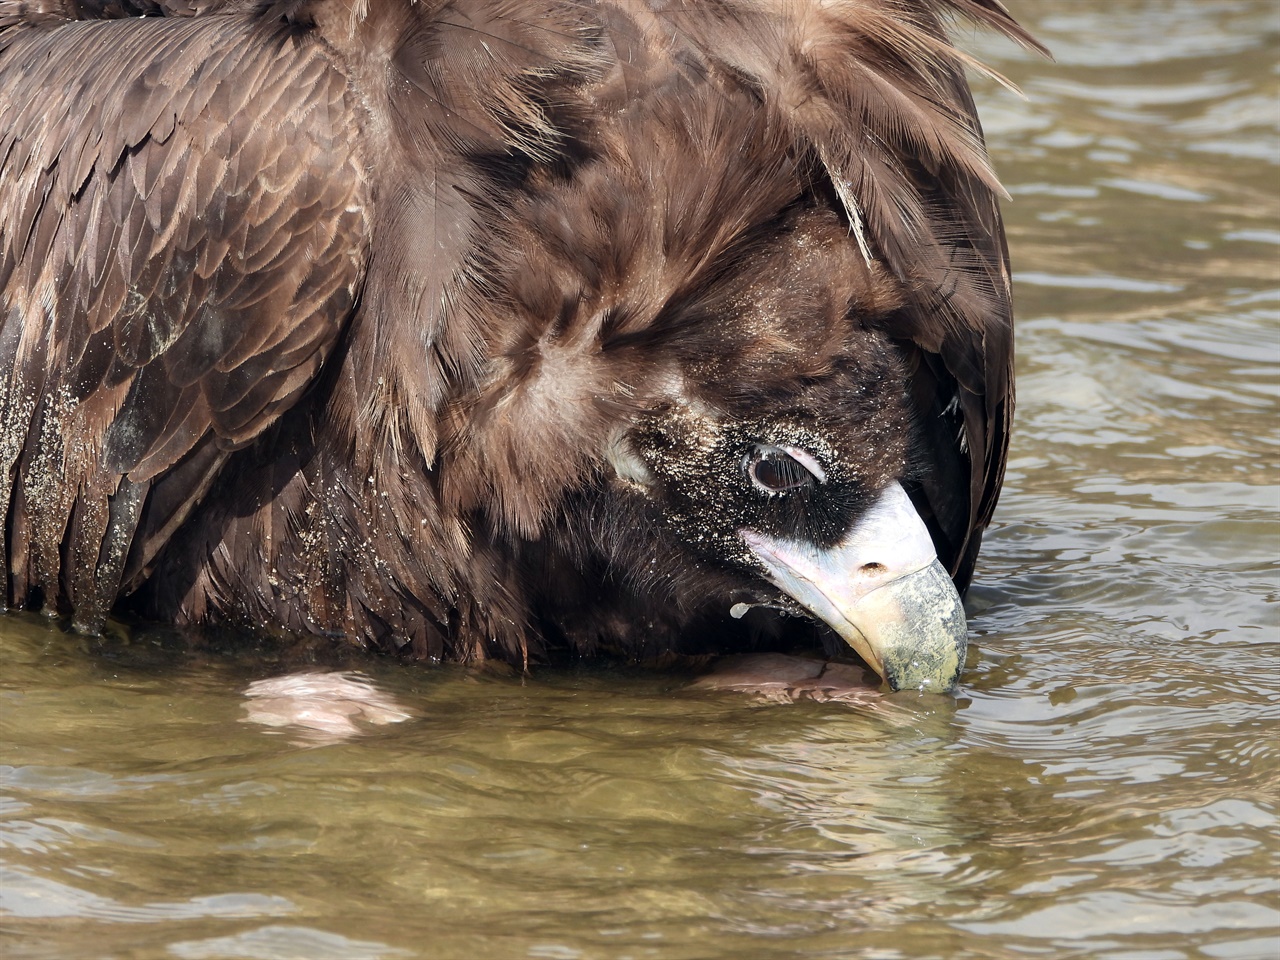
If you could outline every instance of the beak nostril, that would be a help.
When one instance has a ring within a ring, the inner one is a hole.
[[[876,562],[872,562],[866,564],[861,567],[860,572],[868,575],[875,576],[881,575],[887,571],[886,565]]]

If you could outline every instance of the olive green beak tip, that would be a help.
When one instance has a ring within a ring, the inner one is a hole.
[[[916,575],[904,578],[892,587],[897,616],[886,618],[879,626],[876,646],[882,659],[883,677],[893,691],[912,690],[941,693],[952,692],[957,686],[967,651],[967,625],[959,596],[943,568],[937,562]]]
[[[739,533],[775,585],[832,628],[895,691],[911,690],[944,693],[954,690],[964,665],[967,643],[967,626],[960,598],[947,570],[940,563],[926,526],[900,484],[890,484],[840,544],[823,548],[813,543],[775,538],[749,529]]]

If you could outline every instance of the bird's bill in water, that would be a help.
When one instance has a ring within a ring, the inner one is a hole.
[[[891,484],[840,544],[826,550],[809,543],[775,539],[749,530],[741,532],[744,542],[765,567],[770,581],[831,627],[895,690],[911,689],[944,692],[953,689],[964,663],[967,640],[967,627],[959,595],[939,560],[925,525],[900,484]]]

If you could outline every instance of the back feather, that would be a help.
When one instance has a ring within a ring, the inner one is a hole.
[[[861,318],[900,346],[923,451],[911,491],[957,583],[967,585],[1002,479],[1013,405],[1011,292],[998,195],[963,72],[978,65],[946,39],[946,21],[963,16],[1040,50],[996,0],[235,0],[0,0],[0,475],[10,599],[72,610],[91,629],[122,594],[143,588],[150,611],[194,622],[224,620],[403,645],[422,656],[526,658],[536,640],[527,583],[507,575],[529,544],[549,535],[575,495],[607,469],[601,458],[620,422],[669,399],[698,366],[676,346],[731,272],[758,255],[805,194],[842,215],[854,276],[876,290]],[[743,342],[809,356],[805,331],[734,330]]]

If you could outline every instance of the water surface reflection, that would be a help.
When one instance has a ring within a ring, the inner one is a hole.
[[[1280,238],[1278,13],[1272,0],[1024,0],[1015,10],[1056,52],[1053,66],[980,36],[973,48],[1027,90],[1027,103],[986,84],[978,91],[997,164],[1014,200],[1007,208],[1019,307],[1019,419],[1006,489],[971,598],[974,649],[961,698],[780,705],[686,688],[687,677],[620,670],[545,671],[527,685],[506,677],[361,664],[381,689],[415,715],[351,741],[305,746],[245,722],[245,688],[280,671],[253,658],[180,653],[146,634],[94,647],[30,616],[0,623],[0,929],[11,957],[462,957],[489,958],[932,957],[1275,957],[1280,950],[1279,665]]]

